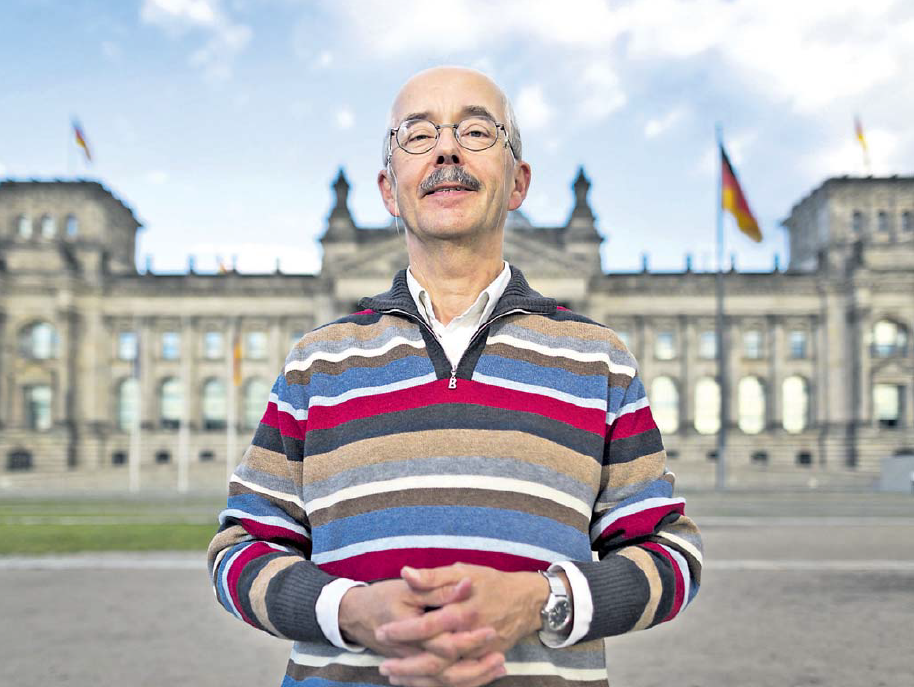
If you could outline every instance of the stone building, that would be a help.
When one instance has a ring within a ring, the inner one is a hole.
[[[387,289],[392,273],[407,264],[403,243],[394,226],[357,227],[347,207],[348,184],[341,170],[335,182],[336,200],[322,238],[323,264],[318,275],[218,273],[155,274],[135,269],[135,238],[141,227],[130,207],[94,180],[2,181],[0,193],[0,472],[121,471],[132,451],[143,465],[224,461],[229,449],[239,457],[262,413],[270,387],[290,346],[308,329],[355,309],[359,297]],[[795,205],[783,224],[790,236],[791,259],[787,269],[761,273],[729,271],[725,276],[725,363],[730,384],[727,462],[731,469],[866,473],[877,469],[881,458],[914,450],[914,358],[910,333],[914,320],[914,178],[830,178]],[[720,413],[715,324],[715,274],[691,271],[604,273],[598,252],[601,242],[588,201],[590,183],[581,170],[573,184],[573,208],[563,226],[533,226],[521,212],[510,213],[506,233],[506,258],[523,269],[533,287],[567,306],[613,327],[637,356],[672,463],[705,467],[714,460]],[[229,440],[226,425],[237,429]]]

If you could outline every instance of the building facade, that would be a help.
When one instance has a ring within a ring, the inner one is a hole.
[[[349,185],[341,171],[334,184],[336,198],[322,239],[323,263],[318,275],[217,273],[154,274],[135,269],[135,239],[141,227],[130,207],[95,181],[2,181],[0,194],[0,472],[117,471],[133,453],[143,465],[226,461],[226,450],[241,453],[256,426],[288,349],[305,331],[355,309],[360,297],[387,290],[393,273],[407,264],[404,245],[394,226],[357,227],[347,207]],[[786,269],[760,273],[730,271],[725,274],[725,366],[729,384],[727,465],[798,470],[872,472],[883,457],[914,452],[914,178],[830,178],[795,205],[783,224],[790,237],[791,260]],[[715,274],[692,271],[605,273],[600,262],[601,238],[588,202],[590,183],[581,170],[573,183],[573,208],[563,226],[533,226],[521,212],[510,213],[506,231],[506,259],[522,268],[535,289],[616,330],[636,355],[672,463],[690,465],[714,461],[721,406],[715,327]]]

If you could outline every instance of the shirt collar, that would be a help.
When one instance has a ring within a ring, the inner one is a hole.
[[[479,295],[472,305],[463,313],[451,321],[455,322],[479,314],[475,324],[483,322],[490,316],[509,283],[511,276],[510,266],[505,260],[503,269],[499,274]],[[406,273],[406,278],[409,291],[420,314],[431,327],[438,322],[434,314],[430,297],[427,292],[412,274],[411,269],[407,268]]]

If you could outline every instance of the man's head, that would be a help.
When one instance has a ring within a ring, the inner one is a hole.
[[[384,146],[384,169],[378,174],[378,183],[385,205],[392,215],[401,217],[415,239],[457,239],[500,234],[508,211],[520,207],[526,195],[530,180],[530,166],[523,160],[520,136],[510,103],[500,88],[484,75],[474,70],[443,66],[418,73],[403,86],[393,103]],[[449,126],[467,121],[467,126],[456,129]],[[429,124],[416,125],[417,120],[426,120]]]

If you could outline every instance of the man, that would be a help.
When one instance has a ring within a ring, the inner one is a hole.
[[[675,618],[697,592],[701,563],[700,536],[672,491],[672,479],[634,360],[613,332],[538,295],[501,256],[506,213],[521,206],[532,178],[509,102],[497,86],[477,71],[440,67],[417,75],[403,87],[393,104],[378,183],[385,206],[404,226],[410,264],[385,294],[362,300],[363,310],[309,333],[293,348],[273,389],[263,421],[230,484],[230,497],[208,555],[217,598],[229,611],[257,628],[295,641],[284,685],[461,685],[606,685],[602,638]]]

